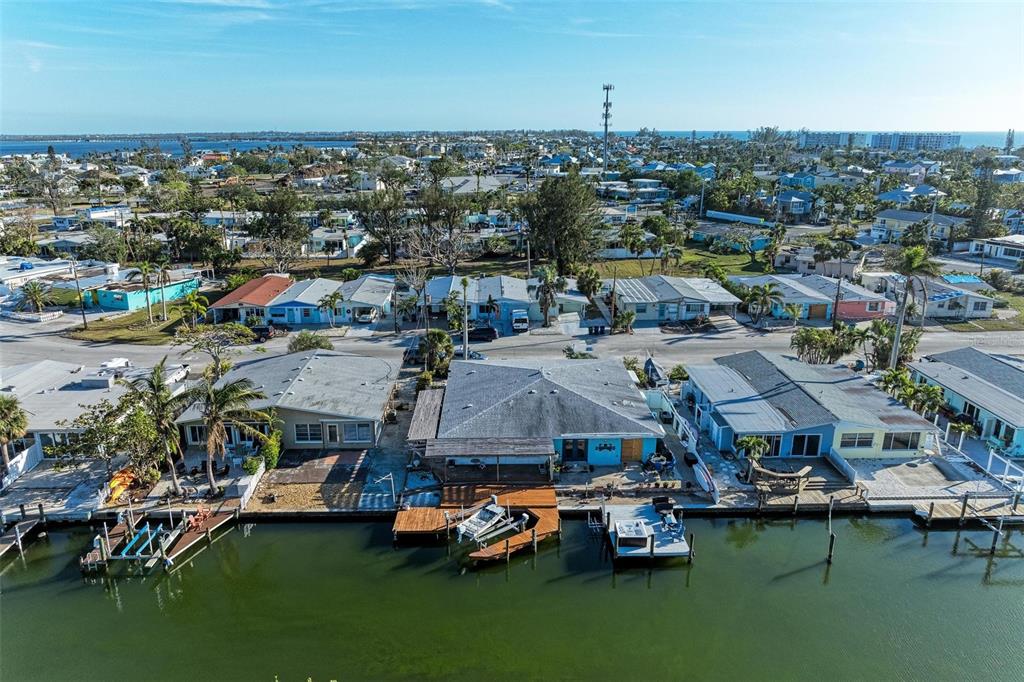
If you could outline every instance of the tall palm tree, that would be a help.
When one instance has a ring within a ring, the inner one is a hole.
[[[318,302],[317,308],[327,313],[330,328],[334,328],[334,315],[339,303],[343,301],[343,295],[340,290],[336,290],[323,296]]]
[[[867,343],[871,337],[871,333],[868,327],[852,327],[847,331],[851,343],[856,346],[860,346],[864,358],[865,368],[868,364]]]
[[[921,246],[903,248],[893,264],[893,270],[905,277],[903,297],[897,316],[893,344],[889,360],[890,369],[896,368],[900,353],[900,343],[906,310],[916,281],[922,289],[921,323],[923,327],[927,303],[927,288],[926,277],[938,275],[941,269],[940,264],[930,259],[926,248]]]
[[[138,265],[139,272],[142,276],[145,294],[148,320],[148,324],[152,326],[154,322],[153,318],[150,295],[150,279],[153,272],[153,265],[148,262],[143,262]]]
[[[149,374],[130,381],[121,381],[127,386],[135,404],[142,407],[152,420],[158,439],[162,444],[165,458],[170,471],[175,494],[181,495],[181,487],[178,479],[173,455],[173,451],[179,449],[179,431],[174,421],[189,403],[189,397],[187,393],[174,394],[169,387],[167,381],[166,367],[167,355],[152,368]]]
[[[168,321],[167,308],[167,302],[166,298],[167,294],[166,287],[171,283],[170,276],[171,267],[169,261],[162,259],[157,264],[157,276],[158,284],[161,288],[161,300],[162,312],[161,317],[164,322]]]
[[[198,323],[198,319],[205,317],[208,310],[209,300],[197,291],[192,291],[187,294],[179,305],[183,318],[187,315],[191,320],[191,327],[196,327]]]
[[[906,368],[889,368],[882,373],[880,379],[880,384],[881,388],[892,396],[897,397],[906,392],[908,388],[912,388],[912,382]]]
[[[10,463],[8,445],[11,441],[24,437],[28,426],[28,416],[19,404],[17,397],[12,395],[0,395],[0,447],[5,473],[9,468]]]
[[[206,468],[211,494],[216,492],[216,480],[214,474],[214,461],[216,457],[225,458],[228,428],[233,427],[245,434],[261,440],[266,436],[250,424],[253,423],[271,423],[273,418],[267,412],[251,408],[250,403],[267,398],[265,394],[255,389],[252,381],[245,377],[225,382],[215,382],[212,374],[207,373],[202,382],[186,393],[188,401],[195,403],[201,414],[201,420],[206,431],[206,443],[207,455]]]
[[[938,410],[946,403],[943,389],[939,386],[926,384],[917,384],[914,390],[913,403],[923,416],[925,416],[930,413],[934,413],[937,420]]]
[[[771,281],[763,285],[755,285],[751,287],[747,294],[745,302],[755,325],[759,324],[765,315],[770,312],[773,306],[777,304],[781,304],[783,300],[783,295],[776,284]]]
[[[542,267],[537,270],[538,285],[537,292],[538,300],[544,320],[543,327],[550,327],[550,310],[555,304],[557,294],[565,291],[567,286],[566,279],[558,274],[552,267]]]

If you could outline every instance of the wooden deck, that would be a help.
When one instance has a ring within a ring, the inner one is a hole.
[[[172,562],[187,552],[210,533],[227,523],[234,518],[234,511],[218,511],[210,516],[200,527],[184,531],[178,540],[168,551],[167,558]]]
[[[27,537],[42,521],[38,518],[33,518],[16,522],[9,530],[0,537],[0,557],[4,556],[9,550],[18,547],[18,538],[21,537],[22,548],[27,541]]]
[[[1015,508],[1010,500],[996,498],[996,499],[970,499],[965,511],[962,500],[935,502],[933,508],[931,502],[919,502],[914,505],[914,512],[918,518],[939,521],[959,520],[963,513],[965,521],[978,520],[994,522],[1001,518],[1009,522],[1018,523],[1024,518],[1024,503]]]
[[[528,509],[527,513],[536,519],[536,523],[532,527],[506,539],[496,540],[491,544],[469,554],[470,558],[476,560],[496,560],[532,546],[535,531],[537,542],[558,533],[560,529],[558,508],[543,507],[545,508]]]
[[[80,559],[80,567],[82,570],[89,571],[95,570],[101,566],[105,565],[105,561],[102,550],[94,547],[84,554]],[[109,550],[111,555],[129,535],[129,527],[127,523],[118,523],[113,528],[108,530],[105,537],[109,539]],[[104,534],[101,532],[98,536],[104,541]]]
[[[445,510],[434,507],[415,507],[408,509],[401,509],[397,512],[393,528],[394,536],[409,534],[435,534],[444,533],[446,528],[445,519]]]

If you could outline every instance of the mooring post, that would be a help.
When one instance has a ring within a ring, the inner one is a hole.
[[[152,546],[153,536],[153,531],[149,527],[148,521],[146,528],[147,536],[147,540],[146,547],[148,556],[152,556],[153,552]]]
[[[994,528],[993,532],[992,541],[989,552],[990,556],[994,555],[996,551],[997,542],[1000,535],[1000,532],[998,528]]]
[[[25,504],[19,504],[19,509],[22,521],[26,519],[26,509]]]
[[[45,515],[43,503],[39,501],[38,506],[38,513],[41,521],[44,523],[46,522],[46,517]]]
[[[108,528],[107,522],[104,520],[103,530],[104,528],[104,541],[106,558],[110,556],[111,551],[110,544]]]
[[[798,493],[794,495],[793,511],[792,509],[792,512],[795,517],[796,516],[798,512],[799,504],[799,495]]]
[[[689,536],[689,550],[688,563],[692,565],[695,551],[694,548],[694,533],[690,531]]]
[[[210,528],[207,526],[205,530],[206,538],[209,541],[207,542],[212,544],[212,534]]]
[[[653,562],[655,555],[655,538],[652,532],[650,539],[650,557]]]
[[[558,523],[557,530],[559,542],[561,541],[562,537],[562,521],[559,515],[558,519]]]
[[[833,561],[834,550],[837,536],[834,532],[830,533],[829,541],[828,552],[826,560],[828,564],[831,564]]]
[[[23,557],[23,553],[24,555],[21,532],[19,525],[15,524],[15,537],[19,552]]]
[[[610,516],[611,516],[610,512],[606,512],[605,522],[605,526],[606,528],[610,528]]]
[[[931,527],[934,514],[935,507],[935,503],[936,502],[932,501],[929,506],[929,510],[927,520],[927,524],[926,522],[927,527]]]
[[[537,535],[536,528],[531,529],[533,550],[534,554],[537,554],[538,545],[537,540]]]
[[[510,559],[510,543],[508,538],[506,538],[505,543],[505,553],[506,563],[508,563]]]
[[[1013,499],[1012,510],[1015,514],[1021,497],[1021,491],[1017,490],[1014,494]]]
[[[965,523],[966,516],[968,505],[968,494],[965,493],[962,498],[962,502],[961,507],[959,518],[959,526],[963,527]]]

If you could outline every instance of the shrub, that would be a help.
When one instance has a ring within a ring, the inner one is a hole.
[[[416,391],[418,392],[431,387],[433,380],[433,373],[426,370],[417,375]]]
[[[345,282],[352,281],[359,278],[361,275],[361,271],[355,268],[348,267],[341,270],[340,275],[341,279]]]
[[[242,465],[245,472],[250,475],[254,475],[258,471],[260,464],[264,462],[263,458],[258,456],[250,456],[245,458]]]
[[[688,373],[683,364],[677,364],[670,370],[669,377],[670,381],[682,382],[688,380]]]
[[[274,430],[260,448],[260,454],[268,470],[276,468],[280,456],[281,442],[283,434],[280,430]]]
[[[304,330],[291,339],[288,345],[288,352],[291,353],[320,349],[327,350],[332,350],[333,346],[330,340],[322,334],[306,330]]]
[[[639,384],[645,387],[648,383],[648,378],[639,360],[636,356],[625,356],[623,359],[623,364],[626,369],[634,372],[638,379]]]

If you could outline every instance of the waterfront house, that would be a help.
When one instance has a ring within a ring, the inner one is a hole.
[[[520,465],[536,467],[547,464],[551,455],[564,464],[614,466],[645,460],[656,451],[666,432],[647,406],[645,397],[619,359],[595,360],[523,360],[511,361],[453,361],[442,399],[430,393],[417,403],[412,436],[442,448],[446,441],[475,442],[482,448],[523,440],[532,447],[521,453]],[[475,452],[464,450],[448,464],[455,466],[495,465],[495,456],[483,449]]]
[[[131,367],[126,359],[115,359],[94,368],[50,359],[0,368],[0,395],[16,397],[20,406],[28,416],[26,436],[14,442],[11,470],[18,475],[30,469],[47,456],[46,447],[73,442],[80,430],[71,423],[90,407],[106,399],[115,404],[129,389],[118,380],[129,381],[149,374],[150,369]],[[165,370],[167,384],[175,394],[183,390],[188,370],[188,365],[168,365]]]
[[[221,385],[240,379],[249,379],[257,390],[267,395],[265,399],[252,402],[249,407],[260,410],[274,410],[282,435],[282,447],[288,449],[365,449],[377,444],[390,405],[398,368],[384,360],[332,351],[318,350],[274,356],[238,364],[220,380]],[[177,420],[184,443],[197,448],[205,448],[206,436],[198,407],[194,405],[185,410]],[[254,447],[253,438],[230,425],[227,434],[228,448],[233,451]],[[255,428],[266,431],[266,425],[253,424]]]
[[[616,313],[627,311],[635,313],[637,322],[666,322],[695,319],[716,314],[734,315],[740,300],[715,281],[705,278],[689,278],[661,275],[648,277],[614,280],[605,280],[599,295],[600,303],[610,311],[613,305]]]
[[[689,378],[682,392],[692,407],[695,422],[708,436],[718,450],[736,452],[736,441],[745,436],[761,436],[770,444],[766,457],[807,457],[827,456],[833,459],[909,458],[918,456],[936,429],[934,425],[844,366],[808,365],[792,357],[758,351],[750,351],[717,358],[713,364],[688,365]]]
[[[1002,223],[1011,235],[1020,234],[1024,234],[1024,210],[1016,209],[1008,209],[1003,212],[1002,217]]]
[[[968,219],[944,215],[898,209],[886,209],[877,214],[871,228],[871,237],[880,242],[895,242],[900,240],[907,229],[913,224],[925,221],[929,224],[928,232],[931,239],[940,240],[948,240],[951,230],[966,223]]]
[[[1024,361],[1010,356],[993,354],[969,347],[927,356],[909,365],[912,377],[916,382],[941,386],[948,407],[953,413],[964,416],[974,424],[978,435],[1019,456],[1024,456]]]
[[[224,296],[209,307],[214,323],[227,322],[239,322],[244,324],[247,317],[254,317],[261,321],[267,317],[267,305],[292,285],[292,280],[286,274],[270,274],[248,281]]]
[[[788,305],[799,305],[802,309],[800,319],[831,319],[836,297],[836,287],[840,288],[837,317],[842,320],[863,320],[892,315],[895,311],[895,302],[880,294],[846,280],[812,274],[802,275],[773,274],[758,276],[731,276],[729,280],[747,287],[758,285],[774,284],[782,295],[782,302],[772,304],[770,315],[777,318],[790,318],[784,308]]]
[[[926,278],[928,299],[924,316],[932,318],[950,318],[957,319],[990,318],[993,313],[994,299],[976,292],[951,284],[940,278]],[[861,272],[862,285],[869,290],[884,294],[893,301],[901,301],[907,278],[897,273],[889,272]],[[921,299],[921,290],[915,283],[913,293],[916,299]]]

